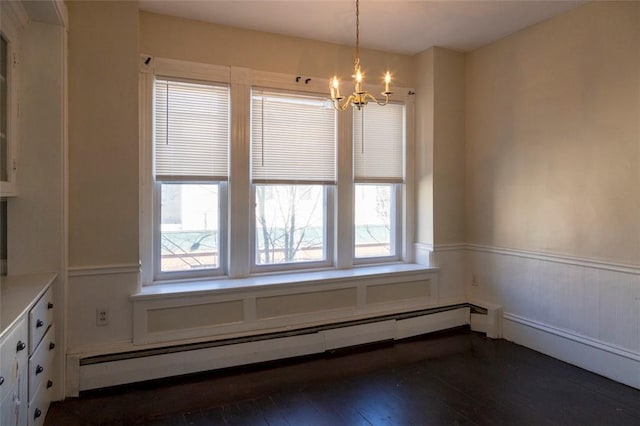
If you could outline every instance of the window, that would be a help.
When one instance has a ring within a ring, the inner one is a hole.
[[[402,186],[404,182],[405,109],[403,104],[389,104],[383,107],[370,103],[363,109],[354,111],[353,148],[355,193],[354,246],[354,255],[356,259],[372,261],[382,258],[398,258],[401,239],[401,226],[400,228]]]
[[[332,224],[329,206],[336,180],[336,113],[326,98],[299,94],[257,90],[252,90],[251,114],[251,165],[255,200],[254,223],[254,251],[255,266],[289,263],[308,263],[327,264],[331,258],[332,248],[331,244]]]
[[[381,107],[372,102],[363,108],[336,112],[328,100],[325,81],[295,84],[295,77],[231,67],[222,67],[157,58],[141,71],[141,213],[142,284],[220,276],[242,278],[255,274],[310,270],[320,268],[349,268],[363,264],[404,261],[409,245],[403,234],[407,228],[407,197],[412,191],[406,179],[405,146],[409,140],[406,130],[412,106],[398,95],[398,102]]]
[[[156,252],[159,258],[156,275],[180,275],[185,272],[206,270],[223,272],[221,250],[224,235],[221,218],[225,203],[223,196],[228,176],[229,112],[229,88],[225,86],[179,81],[156,79],[154,87],[154,165],[157,199],[159,206],[159,225],[156,237]]]

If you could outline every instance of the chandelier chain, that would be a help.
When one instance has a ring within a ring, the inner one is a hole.
[[[354,66],[358,67],[359,63],[359,0],[356,0],[356,54],[354,60]]]

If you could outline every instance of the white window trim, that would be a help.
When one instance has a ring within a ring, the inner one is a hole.
[[[404,149],[403,156],[404,184],[393,184],[393,204],[394,213],[392,227],[396,231],[392,243],[394,255],[387,256],[355,257],[355,235],[352,235],[353,265],[361,265],[387,263],[397,261],[403,261],[407,263],[413,262],[413,256],[412,242],[408,236],[413,234],[413,229],[410,225],[413,221],[412,210],[408,210],[413,201],[413,162],[407,159],[413,159],[413,129],[414,105],[412,96],[408,95],[399,99],[397,97],[390,103],[400,103],[405,105],[404,124]],[[407,234],[404,230],[410,230],[412,234]],[[383,184],[392,184],[391,182],[379,182]],[[408,94],[409,90],[400,89]],[[406,200],[409,195],[412,200]],[[355,199],[354,201],[354,214],[355,212]]]
[[[156,281],[154,252],[156,233],[154,222],[153,141],[153,109],[151,101],[153,94],[153,83],[155,76],[217,82],[231,84],[231,143],[229,180],[227,186],[227,212],[234,212],[226,218],[226,250],[224,258],[226,275],[218,277],[224,279],[247,278],[259,272],[275,272],[262,268],[253,268],[253,213],[249,202],[252,188],[248,165],[250,161],[250,115],[251,87],[257,87],[317,94],[324,94],[328,89],[328,78],[301,78],[291,75],[253,70],[247,68],[212,65],[164,58],[158,58],[142,54],[139,61],[139,128],[139,166],[140,200],[139,241],[141,267],[140,280],[142,286],[171,283],[171,280]],[[413,161],[405,161],[405,183],[401,186],[402,196],[401,214],[397,218],[396,224],[401,245],[397,247],[397,258],[369,258],[366,262],[354,261],[353,235],[354,199],[352,172],[352,110],[348,109],[338,114],[337,182],[333,198],[334,204],[329,203],[327,215],[333,215],[334,228],[328,231],[327,243],[332,245],[327,254],[330,261],[320,267],[330,269],[349,269],[359,265],[392,260],[413,263],[413,210],[414,202]],[[405,103],[406,159],[413,159],[414,145],[414,99],[409,88],[395,88],[393,101]],[[278,268],[277,273],[301,273],[299,269],[293,267],[284,271]],[[204,278],[189,275],[189,279],[174,281],[198,281]],[[380,88],[373,86],[364,88],[373,92]],[[313,267],[305,262],[302,266],[305,270]],[[207,275],[206,279],[217,278]]]

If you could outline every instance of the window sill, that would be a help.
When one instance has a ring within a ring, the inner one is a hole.
[[[157,284],[143,287],[139,292],[131,296],[133,301],[155,300],[168,298],[209,295],[216,295],[230,293],[249,292],[277,287],[284,289],[312,286],[319,283],[326,284],[333,282],[344,282],[383,277],[406,276],[437,271],[436,267],[428,267],[416,264],[399,264],[357,266],[351,269],[337,269],[253,276],[245,278],[237,278],[207,279],[188,281]]]

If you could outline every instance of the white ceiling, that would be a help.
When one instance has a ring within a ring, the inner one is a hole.
[[[360,4],[360,43],[362,47],[406,54],[415,54],[436,45],[462,51],[469,51],[571,9],[586,1],[540,0],[499,0],[495,1],[475,0],[468,1],[446,0],[433,1],[373,0],[362,0]],[[355,0],[209,0],[139,0],[141,10],[231,26],[347,45],[355,45]]]

